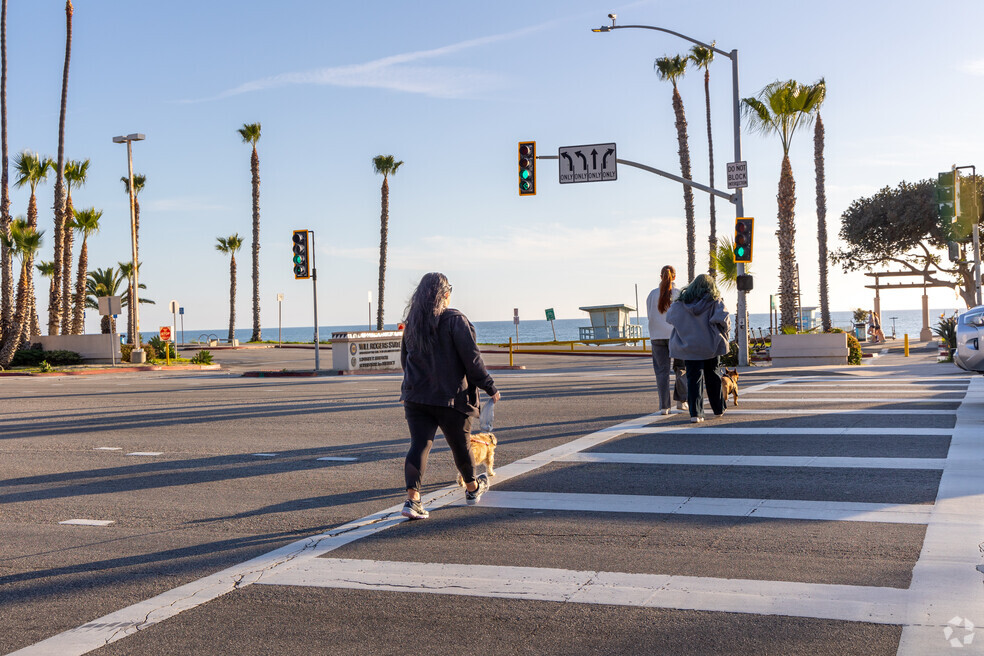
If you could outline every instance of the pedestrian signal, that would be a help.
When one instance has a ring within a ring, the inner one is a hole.
[[[535,141],[529,142],[519,142],[518,153],[519,196],[536,195],[536,148]]]
[[[309,237],[308,230],[294,230],[292,239],[293,245],[293,255],[292,260],[295,279],[306,279],[311,277],[309,261]]]
[[[737,218],[735,226],[734,247],[734,260],[738,263],[750,263],[752,259],[753,229],[754,218]]]

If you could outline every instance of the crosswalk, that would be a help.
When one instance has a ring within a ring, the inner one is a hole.
[[[356,548],[405,523],[398,505],[188,584],[22,650],[18,654],[83,654],[249,584],[491,597],[522,600],[794,617],[902,626],[898,654],[943,653],[957,629],[964,654],[984,649],[984,635],[975,643],[970,625],[984,624],[984,594],[980,545],[984,542],[984,380],[961,377],[865,380],[826,377],[775,380],[741,390],[740,405],[719,419],[692,426],[684,415],[644,415],[497,468],[493,487],[470,512],[517,512],[518,521],[537,522],[538,512],[580,517],[587,533],[594,518],[640,517],[648,530],[656,531],[671,518],[729,518],[738,522],[799,522],[822,527],[868,526],[874,542],[885,526],[914,527],[925,532],[905,585],[826,580],[824,571],[796,580],[795,570],[774,579],[739,572],[733,577],[669,571],[622,571],[574,566],[542,566],[531,563],[428,562],[395,557],[360,557]],[[442,512],[466,512],[462,490],[452,486],[424,496],[423,502],[438,522]],[[812,416],[824,418],[822,426],[803,425]],[[586,477],[602,467],[607,475]]]

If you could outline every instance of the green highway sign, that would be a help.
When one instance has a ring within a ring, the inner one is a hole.
[[[554,321],[555,319],[555,313],[553,308],[550,308],[545,310],[546,318],[546,320],[550,321]]]

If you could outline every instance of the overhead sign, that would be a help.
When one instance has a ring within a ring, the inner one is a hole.
[[[727,188],[731,189],[744,188],[748,187],[747,166],[747,161],[741,161],[737,162],[730,162],[726,164],[727,172]]]
[[[171,326],[162,326],[159,330],[160,339],[166,342],[171,341],[172,335]]]
[[[617,180],[617,159],[615,143],[605,143],[567,147],[562,147],[558,149],[559,169],[559,182],[563,184]]]

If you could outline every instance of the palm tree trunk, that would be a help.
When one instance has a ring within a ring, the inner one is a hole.
[[[230,341],[230,346],[235,336],[235,307],[236,285],[236,265],[235,256],[232,254],[230,268],[230,318],[228,338]]]
[[[24,273],[24,268],[22,267],[20,280],[18,284],[16,310],[10,326],[10,331],[0,351],[0,367],[8,367],[16,351],[23,342],[23,332],[21,328],[27,303],[26,282],[26,277]]]
[[[711,123],[711,110],[709,86],[709,70],[705,70],[704,82],[706,106],[706,117],[709,160],[709,187],[714,188],[714,170],[713,145]],[[715,255],[717,247],[715,198],[714,194],[709,194],[710,212],[709,254],[710,253],[708,273],[712,278],[716,278],[716,259]]]
[[[828,260],[826,214],[824,155],[824,139],[825,133],[822,119],[818,112],[816,117],[815,128],[815,160],[819,258],[819,284],[821,319],[823,332],[831,331],[831,322],[829,305],[828,272]]]
[[[74,216],[74,210],[71,197],[71,188],[67,187],[65,209],[66,222],[63,230],[62,249],[63,253],[62,260],[62,277],[63,285],[61,303],[61,334],[72,334],[72,304],[71,281],[74,236],[74,231],[68,222],[68,218]]]
[[[794,218],[795,200],[795,184],[788,155],[783,156],[778,192],[778,225],[777,238],[779,250],[780,274],[780,323],[783,328],[796,326],[795,269],[795,254],[794,250],[795,228]]]
[[[76,290],[74,300],[74,308],[72,330],[72,334],[81,335],[84,331],[84,310],[86,294],[87,256],[87,240],[84,234],[80,250],[76,284]]]
[[[62,320],[61,315],[63,288],[62,274],[64,253],[63,246],[65,223],[64,152],[65,130],[65,121],[67,106],[67,89],[71,54],[73,6],[71,0],[66,0],[66,42],[61,95],[56,177],[54,191],[54,271],[49,289],[48,324],[48,335],[58,335]]]
[[[38,317],[33,273],[35,256],[32,252],[27,258],[26,280],[27,306],[23,321],[21,321],[23,341],[28,344],[32,337],[40,334],[40,327]],[[27,214],[28,226],[36,229],[38,216],[36,196],[32,189]]]
[[[252,269],[253,296],[252,301],[253,310],[252,333],[250,341],[257,342],[261,341],[259,290],[259,256],[260,244],[259,239],[260,219],[259,200],[260,186],[259,163],[258,154],[254,143],[251,159],[253,220]]]
[[[0,9],[0,143],[2,154],[2,173],[0,173],[0,230],[9,238],[10,213],[7,130],[7,113],[6,90],[7,66],[6,29],[7,0],[3,0]],[[0,246],[0,343],[15,331],[12,326],[15,302],[13,284],[13,258],[8,249]]]
[[[378,285],[377,318],[377,330],[383,330],[384,326],[384,296],[388,233],[388,196],[389,194],[387,178],[384,174],[384,179],[381,189],[381,210],[380,255]]]
[[[680,161],[682,177],[688,180],[692,179],[686,120],[682,99],[674,83],[674,89],[672,103],[675,115],[675,120],[678,136],[678,150]],[[693,280],[695,276],[696,256],[696,248],[695,225],[693,191],[690,186],[684,184],[683,188],[686,220],[688,262],[688,280]]]

